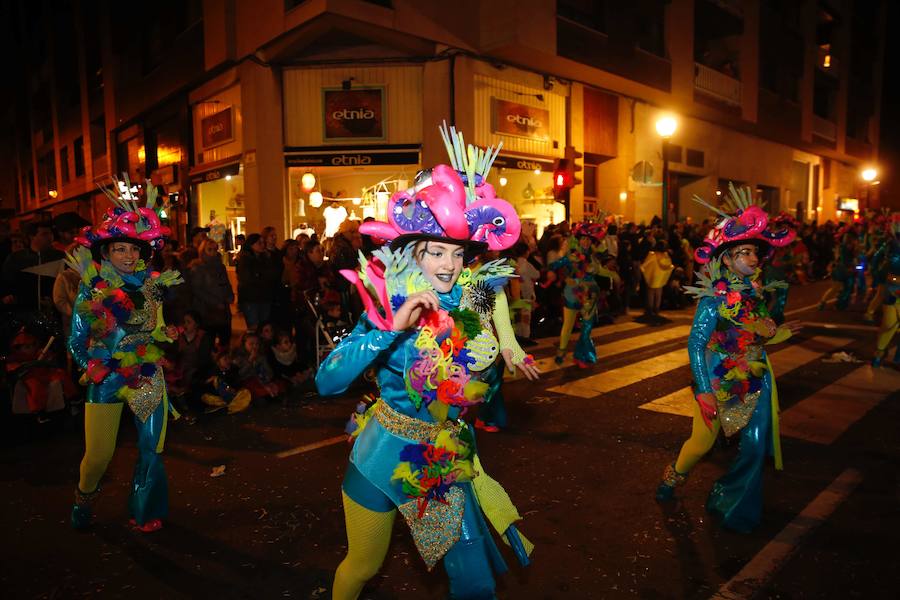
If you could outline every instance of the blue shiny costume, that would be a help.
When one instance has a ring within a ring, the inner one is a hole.
[[[695,393],[716,393],[716,380],[723,376],[721,365],[727,358],[752,360],[767,364],[759,382],[758,397],[748,422],[740,430],[739,452],[727,473],[714,484],[706,505],[709,512],[721,519],[723,525],[736,531],[750,531],[760,522],[762,503],[762,472],[767,454],[779,454],[776,444],[777,431],[773,422],[772,400],[773,378],[762,343],[767,340],[758,337],[746,353],[729,355],[710,349],[710,341],[716,331],[727,332],[740,326],[722,316],[719,310],[725,301],[723,297],[703,297],[698,304],[688,342],[690,363],[695,385]],[[767,316],[764,300],[753,287],[742,293],[742,298],[755,300],[760,316]],[[729,410],[719,403],[719,420],[727,419]]]
[[[154,375],[146,379],[138,394],[129,402],[138,434],[137,444],[138,454],[128,504],[131,515],[140,526],[151,520],[165,518],[168,513],[168,492],[166,475],[161,454],[169,409],[162,369],[157,367]],[[140,345],[154,344],[151,333],[157,328],[157,321],[161,313],[158,309],[160,299],[146,292],[145,281],[150,275],[148,270],[120,275],[125,284],[121,288],[135,300],[135,307],[127,322],[118,322],[110,334],[100,340],[94,336],[89,322],[77,310],[73,312],[68,348],[79,369],[86,370],[91,359],[108,360],[116,351],[132,352]],[[87,393],[87,403],[110,404],[124,402],[115,395],[126,383],[118,372],[112,372],[99,384],[89,383]],[[91,290],[82,282],[75,300],[75,307],[91,298]]]
[[[424,403],[417,409],[409,397],[403,375],[420,354],[414,346],[419,330],[385,331],[375,328],[364,312],[351,334],[339,343],[322,364],[315,378],[319,391],[323,396],[343,393],[363,371],[373,366],[377,369],[377,382],[381,392],[381,401],[397,412],[426,423],[434,423],[434,419]],[[390,480],[403,448],[414,441],[389,431],[375,418],[370,418],[354,443],[343,483],[343,490],[353,501],[372,511],[387,512],[410,502],[399,484]],[[451,486],[459,487],[466,497],[459,539],[442,558],[450,580],[450,592],[452,598],[494,598],[494,580],[492,571],[504,573],[507,568],[489,532],[471,482],[456,482]],[[442,309],[449,311],[459,307],[462,289],[458,283],[449,293],[437,293]],[[450,406],[447,421],[457,420],[460,409]]]

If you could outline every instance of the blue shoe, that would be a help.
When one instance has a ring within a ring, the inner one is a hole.
[[[676,471],[674,463],[667,465],[664,472],[663,479],[657,488],[655,496],[657,501],[662,502],[671,502],[674,498],[675,488],[684,484],[687,479],[687,473],[683,474]]]
[[[675,499],[674,498],[675,488],[664,482],[660,483],[656,490],[655,497],[658,502],[669,502]]]
[[[99,487],[93,492],[86,494],[82,492],[76,486],[75,498],[75,502],[72,507],[70,521],[73,528],[77,530],[84,530],[90,527],[92,521],[93,511],[93,502],[99,494],[100,488]]]

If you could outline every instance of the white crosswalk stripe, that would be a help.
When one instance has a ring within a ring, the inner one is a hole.
[[[662,330],[652,329],[649,333],[604,344],[596,345],[597,359],[606,359],[613,356],[645,348],[657,344],[682,338],[686,338],[690,330],[690,325],[679,325],[671,328]],[[535,361],[542,374],[573,366],[573,353],[570,351],[561,365],[556,364],[553,355]],[[631,325],[631,327],[623,328],[616,331],[627,331],[646,326],[635,323],[623,323],[622,326]],[[523,378],[519,373],[514,375],[507,373],[504,380],[510,380]],[[602,333],[614,333],[609,329],[605,329]]]
[[[853,338],[844,338],[825,336],[817,336],[801,344],[795,344],[768,354],[777,378],[817,359],[827,353],[842,347],[853,341]],[[689,385],[676,391],[639,406],[642,409],[691,417],[693,413],[693,405],[694,399],[692,390]],[[828,349],[823,351],[811,350],[803,344],[810,344]]]
[[[547,391],[584,398],[592,398],[621,388],[641,380],[659,375],[683,366],[689,364],[688,354],[686,348],[680,348],[670,352],[628,365],[571,382],[549,388]]]
[[[900,389],[900,373],[892,369],[876,369],[867,364],[859,367],[850,373],[799,402],[781,414],[781,430],[783,435],[802,439],[821,444],[831,444],[853,424],[860,419],[887,395]]]

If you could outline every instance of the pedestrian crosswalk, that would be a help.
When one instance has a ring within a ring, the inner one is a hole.
[[[650,346],[686,337],[690,330],[690,325],[677,325],[677,326],[661,330],[651,330],[652,334],[646,334],[596,345],[596,349],[598,360],[607,359],[613,356],[646,348]],[[536,364],[543,374],[569,367],[574,365],[573,354],[570,350],[561,365],[555,363],[555,349],[554,354],[544,358],[536,360]],[[650,329],[645,325],[633,322],[629,322],[601,328],[599,332],[592,332],[594,338],[641,328]],[[519,374],[507,374],[506,379],[522,378]]]
[[[890,393],[900,390],[900,373],[892,369],[874,369],[867,364],[862,364],[849,373],[800,399],[782,399],[781,431],[783,435],[821,444],[830,444]],[[601,399],[637,382],[670,373],[689,365],[686,343],[690,325],[678,325],[662,330],[646,327],[646,333],[633,326],[619,329],[615,325],[600,330],[601,337],[629,331],[630,337],[597,345],[601,370],[604,360],[640,350],[645,358],[622,366],[593,373],[586,371],[586,376],[549,387],[548,392],[581,399]],[[849,327],[846,335],[818,335],[774,347],[769,355],[778,382],[788,377],[802,376],[803,368],[834,352],[845,348],[859,338],[848,337],[865,329],[861,327]],[[683,371],[677,375],[681,385],[639,405],[642,410],[688,417],[692,417],[694,399],[691,387],[683,384],[691,376]],[[552,356],[538,361],[544,372],[559,370],[571,366],[571,354],[562,365],[555,365]],[[684,344],[672,350],[647,357],[646,349],[682,339]],[[818,329],[835,329],[827,323],[815,323]]]
[[[801,366],[816,360],[828,352],[834,351],[845,346],[854,340],[850,338],[842,338],[826,336],[817,336],[808,340],[807,344],[824,349],[826,351],[811,350],[807,345],[795,344],[768,354],[777,378]],[[692,388],[688,386],[639,406],[642,409],[686,416],[692,416],[694,399]]]
[[[892,369],[876,369],[865,363],[845,376],[791,407],[782,413],[781,420],[782,435],[803,439],[822,444],[831,444],[851,425],[860,419],[883,399],[885,395],[900,390],[900,372]]]

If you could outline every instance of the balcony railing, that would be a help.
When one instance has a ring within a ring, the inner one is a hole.
[[[817,115],[813,115],[812,132],[816,135],[824,139],[832,142],[836,141],[837,135],[837,129],[836,125],[833,121],[820,117]]]
[[[699,63],[695,63],[695,89],[699,90],[704,93],[730,105],[741,107],[742,90],[741,81]]]

